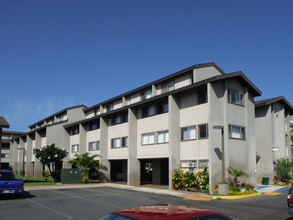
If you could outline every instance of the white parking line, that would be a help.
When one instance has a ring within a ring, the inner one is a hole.
[[[52,192],[57,193],[69,196],[80,199],[85,200],[91,202],[97,203],[98,204],[102,204],[108,206],[112,208],[119,209],[119,206],[115,206],[108,203],[106,203],[99,201],[88,199],[84,197],[77,196],[70,194],[54,190],[54,191]]]
[[[33,203],[37,204],[37,205],[49,210],[65,217],[69,219],[70,219],[74,218],[63,213],[50,208],[39,203],[30,199],[27,200]]]

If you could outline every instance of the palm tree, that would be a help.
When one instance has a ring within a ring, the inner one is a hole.
[[[284,180],[287,179],[287,180],[290,179],[289,173],[292,171],[293,167],[293,162],[288,162],[286,158],[281,158],[276,160],[276,168],[277,176],[282,179]]]
[[[99,169],[99,161],[94,159],[97,157],[100,157],[100,155],[95,154],[93,155],[87,152],[83,154],[80,155],[78,154],[73,155],[76,157],[74,159],[70,161],[72,165],[81,168],[82,176],[84,183],[87,183],[89,178],[89,172],[91,169],[95,169],[97,172]]]
[[[228,170],[229,175],[233,176],[234,177],[233,182],[233,186],[238,186],[239,184],[238,178],[244,176],[249,177],[249,175],[241,170],[242,169],[235,169],[231,167],[229,167]]]

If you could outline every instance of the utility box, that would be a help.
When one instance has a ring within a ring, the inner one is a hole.
[[[62,169],[61,172],[61,184],[77,184],[81,183],[82,176],[81,175],[81,170],[79,169]]]
[[[262,184],[265,185],[269,185],[269,177],[263,177]]]

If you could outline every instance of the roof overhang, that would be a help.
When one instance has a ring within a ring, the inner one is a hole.
[[[0,128],[8,128],[11,126],[9,124],[3,116],[0,116]]]
[[[280,102],[283,104],[286,109],[290,114],[291,115],[293,115],[293,106],[282,96],[278,97],[257,101],[255,103],[255,108],[259,108],[260,107],[269,105],[273,103]]]

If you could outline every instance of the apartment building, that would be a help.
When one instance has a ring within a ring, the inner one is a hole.
[[[256,134],[256,141],[257,163],[257,178],[259,183],[261,183],[263,177],[269,177],[269,182],[273,184],[274,174],[275,176],[274,168],[274,164],[276,160],[281,158],[285,158],[291,161],[292,159],[291,137],[290,134],[290,115],[293,115],[293,108],[291,104],[283,97],[274,98],[263,100],[255,102],[255,112]]]
[[[69,135],[65,130],[63,126],[74,121],[84,119],[83,109],[87,107],[83,105],[78,105],[64,109],[37,122],[29,126],[29,131],[17,138],[14,138],[11,143],[11,150],[10,152],[12,160],[11,164],[14,171],[21,172],[25,166],[25,174],[28,176],[42,177],[43,173],[43,167],[39,160],[35,158],[35,149],[43,147],[50,144],[55,143],[57,147],[66,149],[69,144]]]
[[[9,169],[9,167],[12,161],[10,150],[10,143],[12,140],[17,138],[24,134],[24,132],[20,132],[3,130],[2,133],[2,140],[1,157],[1,169]]]
[[[204,166],[208,166],[210,174],[210,183],[211,189],[222,180],[222,176],[228,178],[227,170],[229,166],[242,169],[251,175],[244,181],[256,185],[256,160],[255,117],[254,97],[262,95],[260,91],[242,72],[237,72],[226,74],[214,63],[195,65],[108,100],[89,107],[81,106],[70,109],[77,113],[71,116],[68,109],[61,111],[67,113],[67,121],[61,123],[56,121],[60,112],[40,121],[30,126],[30,131],[25,135],[13,141],[13,148],[24,147],[27,152],[25,160],[27,175],[35,175],[41,171],[37,167],[38,162],[33,155],[33,149],[52,143],[67,149],[70,153],[63,163],[63,167],[71,167],[69,160],[73,158],[75,153],[81,153],[88,152],[101,155],[101,173],[104,181],[125,181],[129,185],[140,185],[146,183],[171,185],[171,178],[173,170],[179,168],[186,170],[199,170]],[[18,167],[21,162],[18,153],[14,152],[13,168]]]

